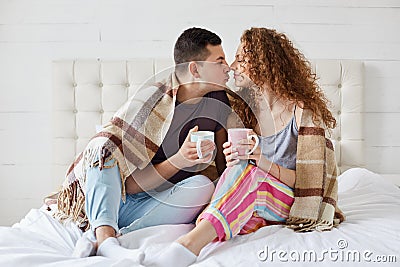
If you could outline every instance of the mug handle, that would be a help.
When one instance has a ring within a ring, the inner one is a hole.
[[[196,143],[196,147],[197,153],[199,159],[203,158],[203,155],[201,149],[201,143],[202,139],[199,138]]]
[[[248,138],[248,140],[250,140],[254,138],[255,142],[256,142],[254,146],[250,151],[245,154],[249,155],[252,154],[258,146],[259,144],[259,139],[257,135],[249,135]]]

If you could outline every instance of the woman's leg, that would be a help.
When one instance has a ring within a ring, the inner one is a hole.
[[[203,220],[190,232],[186,235],[180,238],[167,247],[160,253],[156,255],[150,255],[146,254],[143,264],[145,265],[160,267],[168,267],[172,266],[177,267],[185,267],[190,265],[195,262],[199,253],[202,248],[213,240],[217,236],[213,226],[207,221]],[[193,251],[198,251],[198,253],[193,253]]]
[[[226,240],[240,233],[248,233],[253,232],[266,225],[266,221],[273,222],[284,222],[289,214],[291,206],[294,200],[294,194],[292,189],[274,177],[260,169],[254,166],[243,163],[240,165],[227,169],[222,176],[218,184],[210,204],[199,217],[197,226],[190,232],[176,241],[198,256],[203,247],[217,238],[221,241]],[[253,212],[258,213],[255,218]]]
[[[200,254],[201,249],[211,242],[217,238],[217,234],[213,225],[207,220],[203,220],[198,223],[194,229],[187,234],[179,238],[176,242],[182,245],[188,249],[197,256]]]
[[[214,195],[209,205],[198,218],[198,224],[203,220],[207,220],[214,228],[219,241],[223,241],[228,240],[237,235],[245,224],[249,221],[253,214],[257,197],[258,182],[257,173],[258,168],[246,162],[242,162],[226,170],[220,180]]]
[[[294,190],[273,176],[269,174],[261,175],[259,176],[264,178],[259,181],[259,185],[257,193],[257,197],[255,209],[259,217],[264,218],[267,222],[285,223],[289,215],[291,207],[294,201]]]
[[[156,257],[149,259],[147,255],[145,261],[149,260],[148,262],[157,266],[170,266],[164,263],[172,264],[171,260],[178,258],[183,259],[181,266],[187,266],[195,261],[202,248],[217,238],[220,240],[226,240],[239,233],[240,229],[252,216],[257,195],[257,179],[254,174],[257,167],[247,164],[247,162],[243,162],[233,167],[227,168],[221,177],[213,196],[210,204],[199,217],[195,228],[190,232],[180,238]]]
[[[214,217],[221,215],[225,217],[216,210],[223,207],[224,211],[222,211],[228,218],[229,214],[229,208],[233,213],[235,208],[232,206],[237,206],[238,213],[245,208],[240,202],[243,201],[247,203],[252,202],[252,200],[256,195],[254,191],[255,187],[255,181],[251,179],[244,180],[246,177],[246,169],[249,173],[250,168],[247,168],[247,163],[243,162],[225,170],[218,183],[210,204],[202,213],[199,217],[197,225],[192,231],[178,239],[177,242],[181,244],[198,256],[202,248],[220,236],[220,240],[224,239],[223,235],[221,230],[218,236],[214,220],[209,220],[204,218],[211,218],[210,214],[218,213]],[[238,190],[239,183],[243,190]],[[249,216],[241,218],[246,221]],[[239,224],[243,224],[246,222],[243,222]]]

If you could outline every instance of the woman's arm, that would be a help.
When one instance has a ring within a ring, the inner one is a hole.
[[[296,173],[294,170],[288,169],[270,161],[263,156],[261,155],[258,160],[255,159],[258,167],[263,170],[270,173],[272,175],[281,181],[285,184],[294,189],[296,177]]]

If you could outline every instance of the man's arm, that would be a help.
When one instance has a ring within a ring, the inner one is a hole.
[[[146,190],[152,189],[162,184],[167,180],[176,174],[179,170],[177,166],[171,162],[172,157],[160,163],[154,165],[150,164],[142,170],[138,170],[134,171],[132,175],[126,180],[126,189],[127,193],[132,194],[142,192]]]
[[[141,192],[155,188],[162,184],[167,180],[174,176],[179,170],[199,164],[208,162],[212,158],[212,153],[205,158],[199,159],[197,155],[196,142],[190,142],[190,136],[191,132],[196,131],[198,127],[196,126],[190,130],[186,138],[178,152],[166,160],[160,163],[154,165],[150,164],[142,170],[135,170],[131,176],[126,181],[126,189],[127,193],[132,194]],[[211,152],[216,148],[213,142],[204,141],[201,146],[204,154]]]

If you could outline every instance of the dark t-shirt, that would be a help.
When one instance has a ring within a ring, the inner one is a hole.
[[[191,129],[197,125],[199,130],[216,132],[222,128],[226,128],[227,119],[231,111],[231,109],[227,95],[224,91],[216,91],[206,94],[197,104],[188,104],[176,102],[173,118],[169,129],[161,146],[151,161],[153,165],[164,161],[168,158],[177,153],[188,134],[190,129]],[[168,180],[168,181],[175,184],[195,174],[194,172],[186,170],[181,170]]]

